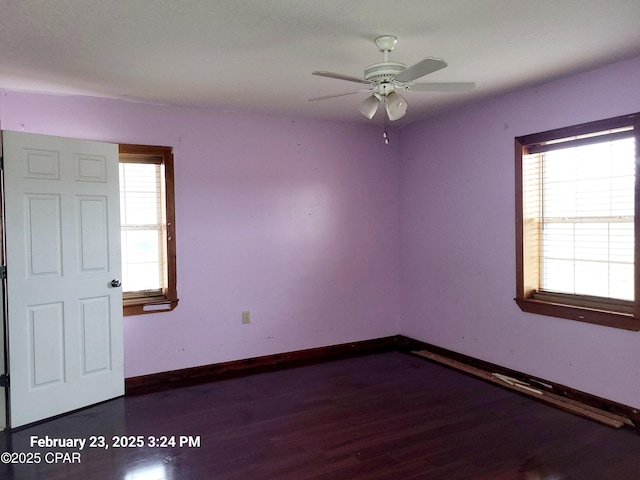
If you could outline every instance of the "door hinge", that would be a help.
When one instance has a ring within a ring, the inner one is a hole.
[[[6,266],[2,265],[1,267],[0,265],[0,279],[7,279],[7,271]]]
[[[0,170],[4,170],[4,160],[3,156],[0,155]]]
[[[0,376],[0,387],[5,388],[9,387],[9,375],[7,374],[3,374],[1,375]]]

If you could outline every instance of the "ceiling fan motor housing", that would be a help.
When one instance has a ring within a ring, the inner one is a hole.
[[[370,65],[365,69],[364,74],[365,80],[369,81],[378,87],[376,90],[378,94],[384,96],[394,90],[394,77],[408,67],[406,65],[398,62],[383,62]]]
[[[365,80],[370,81],[376,84],[383,82],[392,82],[395,76],[406,69],[407,65],[397,62],[384,62],[373,64],[367,67],[364,72],[364,76]]]

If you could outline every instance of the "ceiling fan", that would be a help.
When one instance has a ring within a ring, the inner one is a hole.
[[[373,93],[360,104],[359,109],[362,114],[371,120],[382,102],[385,106],[386,112],[390,121],[395,121],[404,116],[407,110],[407,102],[397,91],[465,92],[470,91],[476,84],[472,82],[438,83],[416,83],[415,80],[446,67],[447,63],[441,59],[429,57],[409,67],[402,63],[389,61],[389,55],[397,43],[397,37],[390,35],[386,35],[375,38],[375,44],[383,55],[383,61],[365,67],[363,78],[324,71],[313,71],[313,75],[349,81],[366,85],[362,89],[337,94],[311,98],[310,101],[315,101],[344,96],[368,91]]]

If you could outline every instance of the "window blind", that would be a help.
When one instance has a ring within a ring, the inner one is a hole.
[[[539,291],[544,292],[584,295],[625,300],[634,300],[634,217],[635,143],[631,133],[615,131],[595,134],[578,138],[567,139],[566,143],[554,142],[547,145],[538,145],[523,157],[523,186],[524,216],[529,232],[529,241],[538,245],[527,250],[538,257]]]
[[[165,233],[164,216],[163,167],[158,163],[120,162],[120,194],[122,261],[123,267],[123,292],[160,293],[167,283],[164,259],[166,255],[164,237]]]

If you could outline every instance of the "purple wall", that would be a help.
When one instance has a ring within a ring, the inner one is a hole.
[[[125,318],[126,377],[250,357],[385,336],[400,333],[630,405],[640,406],[640,334],[520,312],[515,304],[514,183],[513,137],[640,110],[639,58],[506,96],[404,128],[397,142],[384,147],[377,127],[185,108],[157,106],[102,99],[0,92],[0,122],[3,129],[118,142],[174,146],[176,165],[178,280],[180,304],[174,312]],[[252,325],[241,325],[241,310],[252,310]]]
[[[399,308],[399,258],[398,171],[396,147],[382,144],[379,128],[257,115],[218,112],[206,109],[166,107],[103,99],[30,94],[0,91],[0,120],[3,129],[124,143],[174,146],[179,306],[174,311],[125,318],[125,373],[127,377],[238,359],[380,337],[396,334]],[[252,310],[252,324],[241,325],[241,310]]]
[[[401,333],[440,346],[557,382],[629,405],[640,406],[640,333],[631,332],[521,312],[513,300],[515,293],[515,236],[514,137],[589,121],[640,111],[640,57],[632,60],[502,97],[417,124],[402,130],[400,139],[401,245]]]

